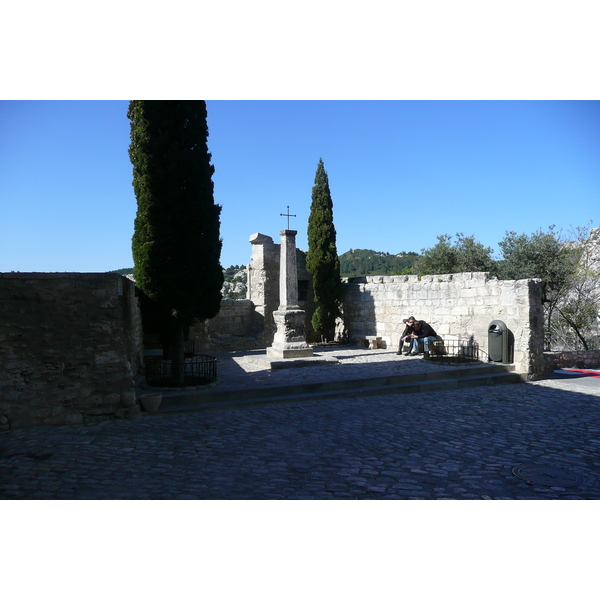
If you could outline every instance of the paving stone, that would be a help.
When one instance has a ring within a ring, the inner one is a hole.
[[[600,433],[599,393],[578,393],[541,382],[529,384],[503,385],[430,393],[404,394],[297,403],[198,413],[158,414],[131,420],[0,432],[0,499],[335,499],[423,499],[600,499]],[[519,464],[538,463],[574,471],[584,477],[584,483],[575,487],[529,485],[512,474],[511,469]],[[389,363],[377,361],[375,350],[368,369],[389,370]],[[338,367],[320,367],[323,378]],[[365,375],[365,364],[356,363]]]

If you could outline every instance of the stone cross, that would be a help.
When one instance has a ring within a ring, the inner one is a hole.
[[[281,213],[280,212],[280,216],[286,216],[288,221],[288,226],[287,228],[289,231],[290,227],[290,217],[296,217],[297,215],[289,213],[290,208],[291,207],[287,206],[287,214]]]
[[[272,345],[266,349],[267,355],[278,359],[313,357],[313,348],[307,344],[305,334],[305,311],[298,306],[298,293],[295,237],[298,231],[288,230],[280,231],[281,238],[280,255],[280,300],[278,310],[273,312],[273,317],[276,328]]]
[[[298,231],[288,230],[280,231],[281,238],[280,255],[280,295],[279,310],[292,310],[299,309],[298,302],[297,268],[296,257],[296,249],[295,238]]]

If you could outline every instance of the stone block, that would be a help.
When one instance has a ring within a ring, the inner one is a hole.
[[[111,393],[104,396],[103,402],[108,405],[114,404],[118,404],[120,401],[121,395],[118,393]]]
[[[122,406],[128,407],[136,405],[136,397],[135,392],[136,391],[132,390],[128,392],[122,392],[120,395],[120,402]]]
[[[71,413],[64,416],[64,423],[67,424],[82,424],[83,422],[83,418],[82,414],[78,413]]]

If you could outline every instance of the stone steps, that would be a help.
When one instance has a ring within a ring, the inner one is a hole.
[[[520,383],[525,380],[521,374],[514,372],[514,367],[507,365],[477,365],[457,369],[431,372],[338,381],[320,382],[296,385],[219,391],[217,387],[209,391],[180,393],[172,392],[164,395],[162,403],[158,413],[207,410],[314,400],[365,397],[376,395],[422,393],[450,390],[486,385]]]

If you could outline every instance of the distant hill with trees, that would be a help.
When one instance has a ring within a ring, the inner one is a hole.
[[[340,275],[343,277],[357,277],[371,275],[397,275],[410,273],[413,265],[420,256],[414,252],[401,252],[397,254],[384,253],[366,249],[352,249],[339,256],[340,264]]]
[[[224,299],[245,299],[247,291],[247,272],[245,266],[241,265],[232,265],[224,270],[224,284],[221,292]]]
[[[126,276],[127,275],[132,275],[133,273],[133,267],[129,267],[131,268],[126,268],[115,270],[109,271],[110,273],[114,273]]]

